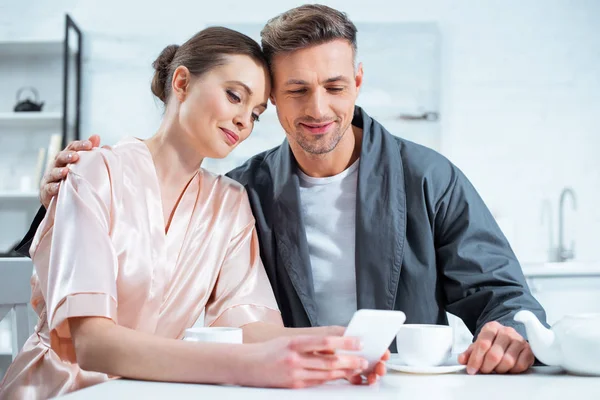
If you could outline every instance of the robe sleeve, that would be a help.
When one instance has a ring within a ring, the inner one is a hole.
[[[118,266],[116,254],[111,239],[111,224],[112,188],[109,170],[104,149],[80,154],[81,159],[71,170],[61,186],[58,196],[52,200],[47,214],[37,230],[33,240],[30,252],[46,304],[48,325],[50,330],[52,347],[62,357],[69,359],[74,355],[68,321],[71,317],[104,317],[117,322],[117,284]]]
[[[436,222],[438,264],[445,278],[444,288],[447,299],[446,310],[462,319],[476,338],[485,324],[492,321],[497,321],[504,325],[514,327],[523,337],[527,338],[524,326],[513,319],[515,313],[522,309],[532,310],[541,321],[545,321],[546,316],[543,308],[531,293],[527,285],[521,266],[508,242],[485,204],[473,186],[459,169],[454,167],[452,176],[445,192],[438,200],[438,210]]]
[[[228,326],[239,327],[254,322],[266,322],[283,326],[281,316],[262,262],[260,257],[258,238],[255,226],[255,221],[251,211],[246,192],[242,191],[240,198],[240,204],[235,222],[232,227],[234,233],[231,239],[213,291],[206,307],[205,326]]]

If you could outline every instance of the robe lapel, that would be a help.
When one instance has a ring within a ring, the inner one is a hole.
[[[278,259],[278,263],[282,263],[302,304],[311,326],[317,326],[317,310],[314,298],[314,289],[309,252],[299,195],[299,179],[295,172],[297,167],[286,139],[279,149],[278,156],[277,169],[273,176],[273,182],[275,197],[275,216],[274,227]]]
[[[175,209],[168,232],[166,235],[167,254],[166,255],[169,268],[174,269],[178,262],[179,256],[184,245],[185,241],[190,225],[194,211],[198,200],[201,177],[199,170],[192,178],[183,192],[180,200]]]
[[[353,125],[363,128],[363,132],[357,192],[356,223],[356,275],[358,308],[393,310],[395,302],[402,263],[406,231],[406,200],[404,188],[404,176],[402,162],[398,144],[383,128],[380,124],[370,118],[360,107],[356,107]]]

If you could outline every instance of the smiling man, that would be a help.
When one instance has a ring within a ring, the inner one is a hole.
[[[228,175],[244,184],[248,190],[260,233],[261,253],[287,326],[346,325],[357,308],[400,309],[407,314],[407,323],[447,324],[446,311],[459,316],[475,335],[476,341],[459,359],[470,373],[523,372],[533,364],[534,357],[525,339],[523,327],[512,320],[519,309],[530,309],[545,321],[545,312],[528,290],[520,265],[493,217],[476,191],[461,171],[441,155],[429,149],[393,136],[355,104],[363,79],[363,66],[356,63],[356,26],[341,12],[322,5],[306,5],[288,11],[270,20],[261,32],[262,46],[270,65],[273,81],[271,99],[288,138],[281,146],[256,156]]]
[[[355,104],[363,79],[363,67],[356,63],[356,26],[341,12],[322,5],[305,5],[288,11],[270,20],[261,33],[263,50],[268,58],[273,78],[272,100],[287,138],[280,146],[255,156],[227,175],[245,185],[250,198],[259,234],[262,258],[286,326],[299,327],[347,324],[355,311],[362,308],[403,310],[409,323],[447,324],[446,311],[461,317],[477,339],[459,359],[470,373],[518,373],[526,370],[535,362],[522,326],[513,321],[514,314],[521,309],[529,309],[545,322],[545,312],[528,289],[519,263],[487,207],[464,174],[447,159],[432,150],[394,136]],[[60,172],[48,175],[43,194],[47,201],[57,191],[53,181],[62,179]],[[59,157],[56,167],[67,161],[68,150]]]

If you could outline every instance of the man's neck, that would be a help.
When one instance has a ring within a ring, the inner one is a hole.
[[[360,156],[363,131],[363,129],[350,125],[347,131],[334,149],[328,153],[315,155],[304,151],[298,144],[290,142],[290,147],[300,169],[307,175],[311,177],[327,177],[336,175],[342,172],[353,164]]]

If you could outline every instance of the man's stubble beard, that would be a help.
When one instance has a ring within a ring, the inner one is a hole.
[[[310,140],[304,135],[300,131],[296,131],[293,137],[294,141],[307,153],[317,156],[326,154],[334,150],[350,127],[350,123],[348,126],[342,128],[338,124],[338,128],[335,131],[328,135],[323,135],[319,138],[315,140]]]

